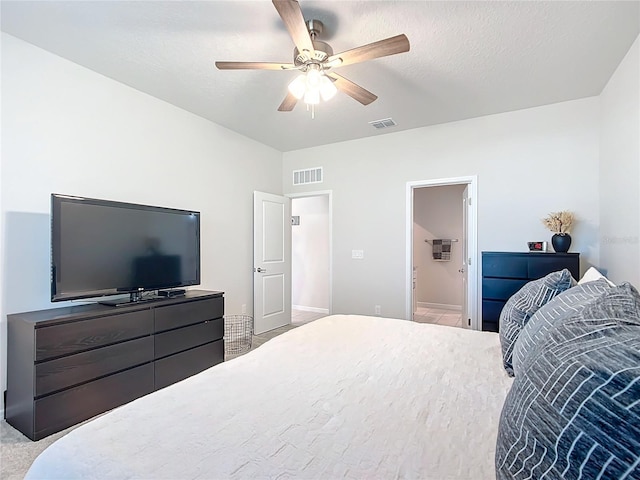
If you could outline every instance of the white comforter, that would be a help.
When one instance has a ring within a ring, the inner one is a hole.
[[[36,460],[25,478],[100,478],[213,479],[238,478],[328,478],[494,479],[494,453],[500,410],[512,381],[502,369],[498,334],[374,317],[335,315],[289,331],[245,355],[118,408],[74,430],[47,448]]]

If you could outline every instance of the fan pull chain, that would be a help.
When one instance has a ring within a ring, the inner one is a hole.
[[[306,107],[307,111],[311,110],[311,118],[314,119],[315,119],[315,104],[312,104],[306,103]]]

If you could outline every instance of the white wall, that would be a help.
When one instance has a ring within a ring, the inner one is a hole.
[[[583,266],[598,263],[598,212],[599,98],[594,97],[585,99],[473,119],[285,153],[283,161],[283,187],[286,193],[299,193],[319,186],[292,186],[291,181],[293,169],[323,166],[325,181],[321,188],[333,191],[333,313],[374,314],[374,305],[382,305],[382,315],[404,318],[406,293],[405,247],[406,182],[478,175],[478,250],[527,251],[526,241],[550,239],[551,235],[539,221],[549,212],[566,209],[576,212],[579,222],[572,233],[573,241],[571,251],[581,252]],[[364,249],[364,260],[351,260],[351,249]]]
[[[54,192],[196,210],[201,212],[202,284],[199,288],[225,291],[227,313],[240,313],[240,304],[246,304],[252,310],[252,215],[254,190],[282,194],[281,153],[217,125],[46,52],[8,35],[2,34],[2,165],[1,190],[3,255],[2,286],[0,294],[2,364],[6,361],[6,314],[55,307],[49,300],[50,193]],[[1,367],[2,390],[6,389],[6,369]]]
[[[325,195],[292,199],[292,215],[300,216],[300,224],[292,227],[292,304],[298,308],[325,313],[329,313],[329,196]]]
[[[614,282],[629,281],[640,289],[640,77],[640,36],[634,43],[601,94],[601,134],[600,157],[600,215],[601,267]]]

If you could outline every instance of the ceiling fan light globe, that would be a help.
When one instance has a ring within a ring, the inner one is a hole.
[[[304,95],[304,102],[307,104],[316,105],[320,103],[320,93],[318,89],[307,89],[307,90]]]
[[[307,89],[319,89],[321,85],[321,81],[323,76],[319,70],[315,68],[310,68],[307,73]]]
[[[321,96],[324,101],[327,101],[334,97],[337,92],[337,88],[330,79],[323,75],[321,79],[319,92]]]
[[[307,84],[305,75],[302,74],[298,76],[288,85],[288,89],[291,94],[299,100],[303,98],[307,89],[306,83]]]

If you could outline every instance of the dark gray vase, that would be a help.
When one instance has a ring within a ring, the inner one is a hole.
[[[558,233],[553,235],[551,241],[555,252],[560,253],[564,253],[568,252],[572,240],[570,235],[566,233],[558,234]]]

